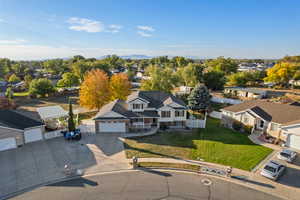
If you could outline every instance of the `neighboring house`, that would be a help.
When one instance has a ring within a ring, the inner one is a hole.
[[[42,122],[37,121],[20,114],[14,111],[10,110],[0,110],[0,151],[15,148],[24,144],[40,140],[44,139],[43,138],[44,126]]]
[[[190,94],[193,89],[193,87],[185,86],[182,86],[174,88],[173,93],[177,95],[183,95]]]
[[[147,80],[151,79],[151,77],[149,76],[144,75],[144,72],[140,71],[138,71],[135,76],[136,79]]]
[[[253,100],[223,108],[222,110],[222,123],[228,127],[232,127],[233,122],[236,120],[241,122],[245,125],[253,126],[253,131],[257,132],[261,134],[265,134],[280,140],[286,142],[286,145],[293,148],[300,149],[300,107],[291,105],[274,103],[269,102],[260,100]]]
[[[250,88],[236,87],[228,87],[224,88],[224,94],[230,94],[234,96],[241,97],[239,98],[252,99],[261,99],[267,97],[268,93],[267,95],[268,91],[267,90],[263,90],[254,88]]]
[[[37,111],[40,117],[45,124],[46,128],[51,129],[60,129],[65,128],[62,122],[67,120],[68,116],[68,112],[64,110],[61,106],[46,106],[48,107],[43,107],[37,108]]]
[[[116,100],[102,107],[94,119],[95,123],[96,132],[133,132],[140,129],[147,129],[163,127],[176,128],[182,128],[186,126],[187,107],[183,101],[175,97],[171,94],[159,91],[137,91],[128,96],[127,101],[120,100]]]

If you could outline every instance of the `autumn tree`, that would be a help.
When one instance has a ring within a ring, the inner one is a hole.
[[[91,109],[98,109],[98,110],[104,105],[110,101],[111,97],[111,93],[109,83],[109,78],[105,72],[101,70],[97,69],[95,69],[90,71],[85,74],[84,79],[80,87],[79,98],[79,102],[81,106]]]
[[[299,63],[283,62],[279,62],[271,68],[270,67],[267,71],[267,76],[264,80],[268,82],[271,82],[284,87],[288,87],[290,79],[291,80],[293,80],[294,77],[297,72],[300,71],[300,65]]]
[[[131,84],[129,80],[128,81],[128,76],[124,73],[119,73],[113,75],[110,80],[111,96],[111,100],[120,99],[125,100],[126,98],[130,93]]]

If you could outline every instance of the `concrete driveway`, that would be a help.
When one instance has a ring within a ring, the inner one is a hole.
[[[277,158],[278,150],[270,159],[266,160],[259,170],[256,171],[256,174],[260,175],[259,174],[261,171],[262,167],[264,167],[264,164],[270,160],[274,160],[286,165],[286,169],[282,176],[275,182],[266,178],[261,176],[261,178],[267,181],[276,186],[282,186],[287,188],[295,192],[294,194],[300,196],[300,152],[298,152],[298,156],[294,162],[292,163],[288,163]],[[281,192],[283,193],[286,191],[282,190]]]
[[[120,141],[118,135],[113,135],[84,135],[81,141],[65,141],[62,137],[49,140],[32,143],[16,149],[0,152],[0,197],[19,190],[38,184],[65,177],[63,169],[65,164],[67,164],[76,169],[85,169],[85,173],[90,173],[106,171],[110,171],[124,169],[128,169],[129,166],[126,160],[122,141]]]

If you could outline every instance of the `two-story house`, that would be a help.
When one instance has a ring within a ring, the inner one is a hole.
[[[147,129],[163,127],[174,128],[184,128],[187,116],[187,107],[183,101],[170,94],[159,91],[137,91],[128,96],[126,101],[120,100],[116,100],[102,107],[95,117],[95,127],[97,133],[121,133],[135,131],[141,129]]]

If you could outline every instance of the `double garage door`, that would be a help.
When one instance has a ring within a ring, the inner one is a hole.
[[[287,140],[287,146],[288,146],[292,148],[299,149],[300,151],[300,136],[297,135],[289,134]]]
[[[111,123],[107,122],[99,122],[99,132],[104,133],[115,133],[126,132],[126,123],[124,122],[109,122]]]
[[[17,148],[16,139],[13,137],[9,137],[11,138],[0,139],[0,151],[1,151],[12,149]]]
[[[40,128],[33,128],[35,129],[31,129],[24,131],[24,135],[25,143],[28,143],[38,141],[43,139],[42,134],[42,129]]]

